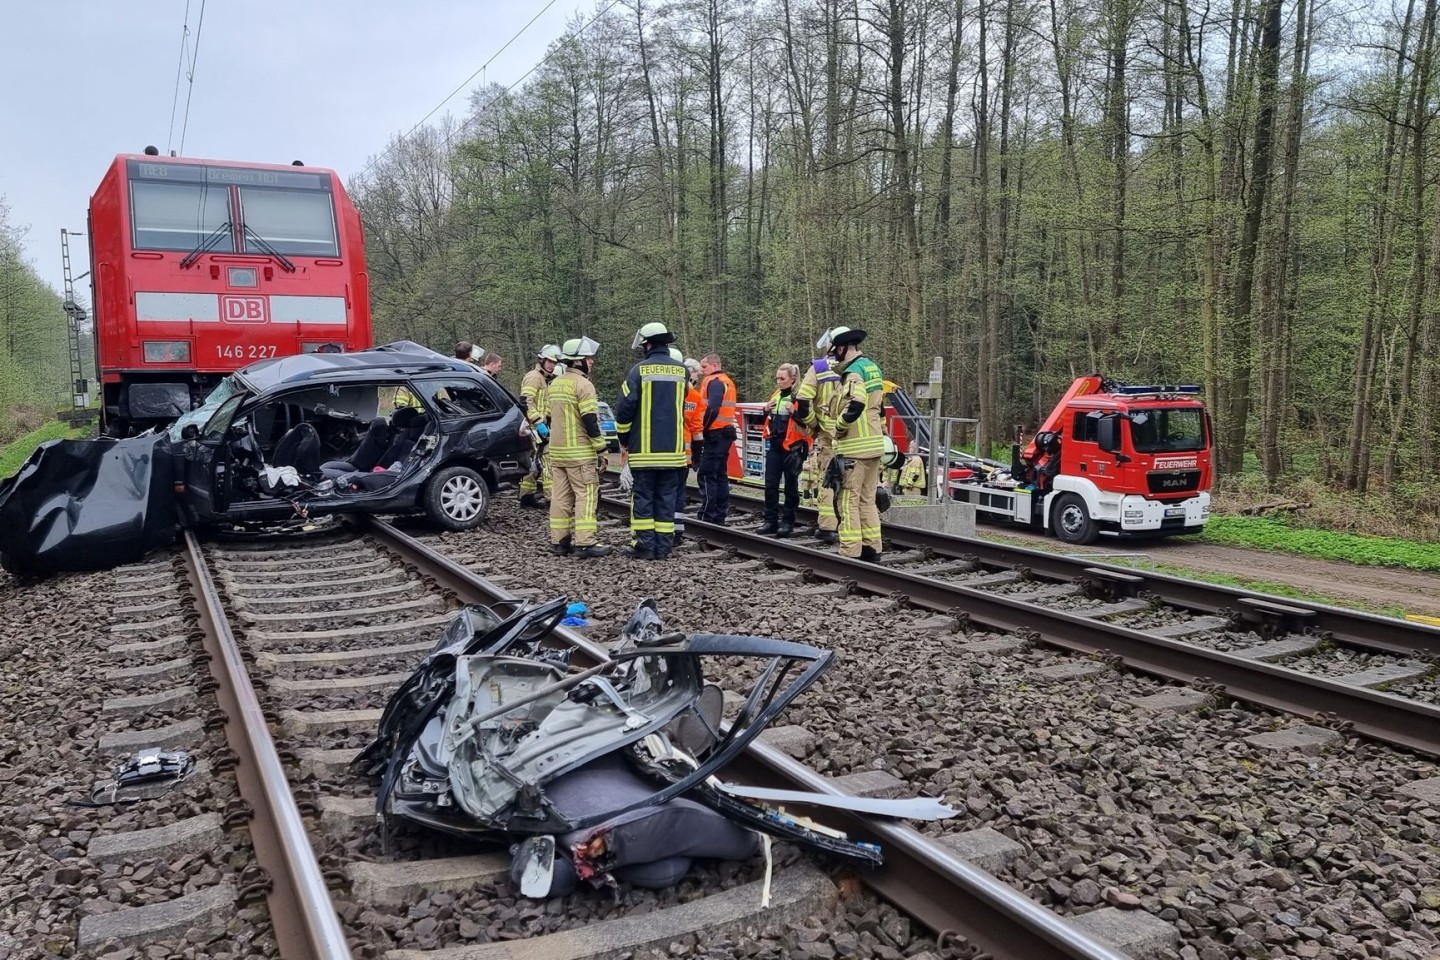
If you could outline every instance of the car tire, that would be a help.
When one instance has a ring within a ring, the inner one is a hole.
[[[1065,493],[1058,498],[1052,510],[1051,527],[1057,538],[1064,542],[1077,545],[1091,544],[1098,537],[1098,528],[1094,520],[1090,516],[1082,498],[1075,493]]]
[[[426,513],[433,522],[446,530],[459,531],[472,529],[484,521],[488,512],[490,493],[485,479],[475,470],[464,466],[451,466],[436,472],[428,482],[423,500]]]

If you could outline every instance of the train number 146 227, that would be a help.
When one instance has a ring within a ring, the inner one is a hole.
[[[276,345],[241,344],[243,345],[216,345],[216,356],[225,359],[267,359],[276,357]]]

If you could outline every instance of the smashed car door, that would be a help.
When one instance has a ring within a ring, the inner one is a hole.
[[[174,479],[170,440],[165,435],[151,433],[128,439],[59,440],[41,444],[13,477],[0,483],[0,552],[9,568],[36,572],[103,569],[139,560],[147,551],[172,543],[175,528]]]

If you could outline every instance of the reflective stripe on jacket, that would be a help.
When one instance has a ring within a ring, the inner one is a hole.
[[[884,378],[878,366],[868,358],[861,356],[851,361],[846,368],[830,409],[836,421],[836,453],[847,458],[862,459],[878,458],[884,454],[883,406],[884,400]],[[845,423],[841,418],[852,401],[860,401],[865,407],[854,423]]]
[[[841,379],[839,373],[832,369],[826,360],[817,359],[808,367],[796,392],[797,401],[811,401],[804,423],[813,433],[834,436],[835,424],[829,409]]]
[[[621,395],[616,408],[616,428],[621,443],[628,451],[627,462],[632,469],[673,469],[686,467],[684,407],[687,378],[686,368],[671,358],[667,347],[661,346],[648,354],[631,369],[621,388]]]
[[[588,415],[595,418],[598,431],[598,396],[592,383],[579,370],[567,370],[565,374],[552,381],[547,390],[550,415],[550,437],[547,455],[553,464],[574,464],[588,461],[607,446],[603,435],[590,435],[583,420]]]
[[[810,436],[799,424],[798,417],[794,415],[794,406],[795,402],[794,391],[784,391],[777,389],[772,395],[769,401],[774,411],[766,416],[762,426],[762,434],[768,440],[771,436],[771,423],[779,414],[782,402],[782,395],[789,393],[788,397],[783,397],[783,402],[790,405],[790,413],[784,416],[786,427],[785,434],[780,444],[780,449],[788,450],[797,442],[808,442]]]
[[[737,391],[733,380],[722,370],[704,377],[700,386],[700,394],[705,405],[702,415],[702,429],[707,430],[721,430],[727,427],[735,427],[737,423]],[[709,421],[708,415],[714,401],[712,387],[717,382],[722,385],[723,390],[716,414],[713,421]]]
[[[526,402],[526,417],[533,426],[545,420],[549,413],[546,400],[548,381],[543,371],[537,367],[528,371],[522,379],[520,394]]]

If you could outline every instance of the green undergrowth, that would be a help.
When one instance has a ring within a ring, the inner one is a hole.
[[[89,435],[91,428],[87,425],[75,427],[60,421],[53,421],[20,437],[0,449],[0,479],[6,479],[14,474],[34,450],[43,442],[59,439],[80,439]]]
[[[1279,519],[1264,517],[1212,516],[1199,538],[1205,542],[1302,555],[1360,565],[1397,567],[1423,571],[1440,571],[1440,544],[1421,543],[1397,538],[1360,535],[1336,531],[1298,527]]]

